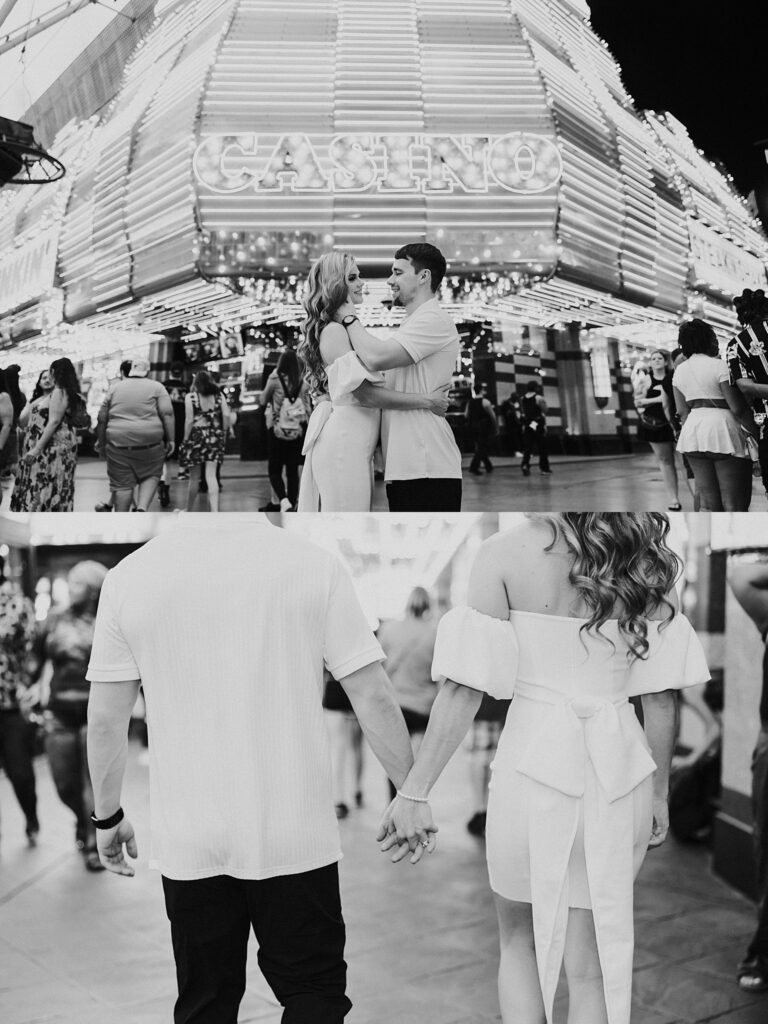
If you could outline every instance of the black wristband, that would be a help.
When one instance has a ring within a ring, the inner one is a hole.
[[[124,817],[124,812],[121,806],[115,813],[109,817],[104,819],[98,819],[93,812],[90,816],[91,821],[96,829],[106,830],[114,827],[122,821]]]

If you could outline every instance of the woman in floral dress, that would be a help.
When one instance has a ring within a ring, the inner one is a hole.
[[[217,477],[217,466],[223,461],[226,439],[230,424],[230,414],[228,405],[219,387],[207,371],[200,371],[194,377],[192,387],[185,400],[185,432],[179,465],[188,469],[197,466],[203,466],[208,489],[208,497],[211,511],[219,512],[219,485]],[[189,480],[186,507],[189,512],[194,506],[196,481],[191,473]]]
[[[50,368],[50,390],[32,402],[21,418],[20,424],[26,431],[20,462],[20,469],[11,503],[11,511],[73,511],[74,481],[77,458],[77,436],[71,421],[73,411],[81,401],[79,385],[73,364],[67,357],[53,361]]]

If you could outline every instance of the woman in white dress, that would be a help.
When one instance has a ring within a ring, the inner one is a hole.
[[[682,424],[677,449],[687,457],[693,472],[702,511],[748,511],[751,499],[752,479],[752,464],[746,444],[746,432],[755,435],[757,431],[751,412],[741,392],[730,383],[727,364],[719,358],[717,337],[712,327],[701,319],[695,319],[682,325],[679,332],[679,345],[686,359],[674,371],[672,382],[676,405]]]
[[[442,390],[426,395],[397,392],[385,387],[383,373],[367,371],[354,352],[345,329],[335,318],[341,306],[348,302],[361,305],[365,288],[356,262],[347,253],[333,252],[321,256],[309,274],[304,305],[306,316],[298,352],[306,364],[305,376],[316,405],[309,422],[303,450],[305,461],[300,487],[298,511],[370,511],[373,483],[373,455],[379,440],[381,409],[424,409],[444,417],[448,407],[447,391]]]
[[[675,689],[709,679],[704,653],[687,619],[678,612],[674,585],[680,562],[667,545],[668,519],[657,513],[565,513],[532,515],[522,525],[487,541],[479,551],[470,579],[468,605],[448,612],[440,622],[432,674],[446,680],[437,698],[415,764],[381,825],[382,849],[398,848],[392,859],[400,860],[411,850],[415,859],[435,845],[427,794],[467,730],[484,691],[497,698],[513,698],[492,768],[487,821],[487,860],[498,913],[500,940],[499,997],[504,1024],[551,1024],[556,986],[563,962],[569,987],[569,1024],[629,1024],[633,957],[633,882],[648,848],[664,842],[668,826],[667,790],[675,727]],[[642,696],[644,731],[628,698]]]

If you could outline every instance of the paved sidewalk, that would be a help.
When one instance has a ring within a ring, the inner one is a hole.
[[[580,457],[564,456],[552,458],[552,476],[541,475],[534,463],[530,477],[522,477],[518,459],[495,458],[493,473],[475,476],[468,473],[469,457],[463,459],[463,511],[546,511],[553,510],[590,511],[665,511],[668,505],[658,467],[652,454]],[[244,462],[232,456],[225,458],[222,475],[221,511],[253,511],[270,500],[270,491],[265,462]],[[91,458],[81,460],[77,468],[74,511],[92,511],[95,504],[108,498],[105,462]],[[171,508],[185,506],[187,483],[176,480],[177,464],[171,463]],[[767,511],[768,505],[760,480],[754,479],[752,511]],[[693,502],[680,469],[680,498],[684,511],[693,511]],[[386,511],[388,507],[383,482],[375,487],[374,511]],[[197,509],[202,510],[207,507],[201,495]],[[161,510],[156,498],[151,510]]]
[[[0,843],[0,1022],[8,1024],[171,1024],[175,977],[159,876],[148,870],[147,773],[135,744],[131,751],[124,802],[137,829],[140,855],[135,879],[87,874],[74,847],[72,817],[55,795],[45,759],[37,764],[42,833],[38,849],[26,849],[22,818],[5,777],[0,777],[2,836]],[[470,813],[465,761],[459,752],[435,791],[435,814],[441,827],[438,852],[424,866],[391,865],[372,840],[380,809],[386,803],[384,778],[369,756],[364,786],[366,806],[341,823],[345,856],[341,870],[348,935],[349,988],[354,1007],[347,1019],[352,1024],[489,1024],[500,1021],[496,991],[496,923],[485,870],[483,844],[467,834],[463,825]],[[632,1024],[690,1024],[712,1020],[722,1024],[764,1024],[768,1019],[768,996],[748,996],[735,985],[734,968],[753,929],[753,907],[711,874],[706,849],[681,847],[673,842],[647,859],[637,887],[635,1001]],[[278,1024],[281,1012],[257,971],[254,947],[249,958],[249,985],[239,1021]],[[561,983],[556,1010],[556,1024],[564,1024],[566,1003]]]

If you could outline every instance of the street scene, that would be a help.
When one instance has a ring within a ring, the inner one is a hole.
[[[140,854],[134,879],[86,875],[72,841],[70,820],[58,801],[44,765],[37,765],[43,827],[37,849],[25,848],[23,825],[5,777],[0,782],[0,804],[3,809],[0,880],[3,925],[0,947],[3,977],[0,999],[5,1024],[29,1024],[40,1021],[65,1024],[165,1024],[175,997],[174,967],[159,878],[147,869],[147,768],[139,763],[141,747],[133,745],[125,800],[138,830]],[[385,780],[373,769],[364,779],[365,805],[341,823],[344,854],[340,876],[348,930],[349,992],[354,1005],[348,1019],[356,1024],[377,1024],[393,1015],[404,1024],[433,1020],[445,1024],[489,1024],[500,1020],[496,998],[497,928],[487,880],[483,842],[465,832],[471,799],[461,754],[446,771],[434,809],[440,825],[440,848],[427,863],[392,865],[373,840],[386,799]],[[713,876],[707,847],[670,843],[648,859],[635,892],[637,943],[632,1024],[694,1024],[714,1020],[728,1024],[764,1024],[767,999],[742,993],[734,981],[734,967],[755,923],[753,904]],[[255,944],[252,938],[247,992],[238,1021],[276,1024],[282,1012],[256,969]],[[556,1006],[556,1023],[565,1024],[565,999],[561,989]]]

